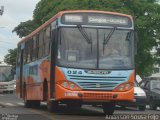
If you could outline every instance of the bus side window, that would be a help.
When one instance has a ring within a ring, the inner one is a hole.
[[[30,53],[30,47],[31,49],[30,45],[30,41],[31,40],[27,41],[27,47],[28,45],[27,50],[27,62],[28,64],[31,60]]]
[[[38,58],[41,58],[43,55],[43,50],[44,46],[43,48],[44,44],[43,40],[44,34],[44,32],[42,30],[39,34],[39,38],[38,51]]]
[[[30,51],[29,45],[29,41],[27,41],[25,42],[24,55],[24,63],[26,63],[30,62],[30,53],[29,49]]]
[[[33,55],[32,51],[33,47],[33,42],[32,37],[29,41],[29,45],[30,49],[29,50],[30,58],[29,62],[33,61]]]
[[[21,65],[20,64],[20,60],[21,54],[20,56],[21,52],[21,46],[19,44],[18,49],[17,54],[18,52],[17,57],[17,66]]]
[[[32,48],[33,61],[37,59],[37,48],[36,50],[37,46],[37,40],[35,35],[33,38],[33,50]]]
[[[27,63],[28,49],[28,44],[27,46],[28,41],[25,42],[24,53],[24,63]]]
[[[44,55],[48,55],[49,53],[50,47],[51,33],[51,27],[50,26],[46,28],[48,29],[45,30],[44,37]]]

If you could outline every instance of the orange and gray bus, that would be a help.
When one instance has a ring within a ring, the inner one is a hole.
[[[76,10],[74,11],[63,11],[58,13],[34,31],[28,35],[18,43],[18,51],[16,73],[16,77],[17,81],[16,86],[17,87],[16,91],[18,96],[24,100],[26,107],[39,106],[41,101],[46,101],[48,110],[51,111],[61,104],[65,104],[70,108],[80,108],[82,104],[101,104],[105,114],[113,114],[115,107],[116,101],[132,101],[134,97],[134,88],[135,72],[134,57],[136,49],[136,36],[134,29],[133,18],[129,15],[113,12],[89,10]]]

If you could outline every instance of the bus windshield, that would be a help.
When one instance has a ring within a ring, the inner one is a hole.
[[[12,79],[11,70],[11,66],[0,66],[0,82],[5,82],[13,80]]]
[[[62,27],[60,31],[60,36],[58,52],[58,64],[61,66],[71,67],[78,68],[99,69],[129,69],[133,68],[133,55],[134,57],[133,50],[133,44],[134,46],[133,36],[130,30],[115,29],[111,28],[86,28],[86,27],[80,30],[78,27]]]

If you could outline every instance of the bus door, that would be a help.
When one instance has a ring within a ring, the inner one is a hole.
[[[24,52],[24,44],[21,45],[20,56],[20,85],[19,83],[20,87],[19,85],[20,91],[20,98],[22,98],[23,91],[22,87],[23,89],[22,85],[23,87],[23,81],[22,83],[23,79],[23,64],[24,60],[23,62],[24,58],[23,60]]]

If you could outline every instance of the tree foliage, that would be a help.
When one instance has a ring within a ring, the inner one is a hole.
[[[4,60],[4,62],[10,65],[12,65],[13,69],[17,68],[16,67],[16,62],[17,52],[17,48],[13,49],[9,49],[8,52],[8,53],[9,54],[5,55]]]
[[[156,3],[158,2],[155,0],[93,0],[41,0],[36,6],[36,7],[33,13],[33,20],[24,22],[19,24],[13,31],[17,33],[20,37],[22,37],[26,35],[32,31],[34,29],[42,24],[58,12],[64,10],[76,10],[80,9],[89,10],[102,10],[107,11],[120,12],[125,14],[129,14],[133,16],[135,24],[135,28],[138,32],[139,37],[138,48],[138,53],[136,57],[136,64],[137,72],[141,75],[149,75],[152,71],[155,60],[160,54],[156,54],[156,57],[151,55],[150,51],[155,45],[155,48],[159,49],[158,46],[160,42],[159,40],[160,36],[160,5]],[[158,64],[159,60],[156,59]]]
[[[18,26],[14,28],[12,32],[16,32],[17,34],[17,36],[18,34],[20,38],[21,38],[29,34],[30,33],[38,27],[36,23],[32,20],[29,20],[25,22],[21,22]]]

